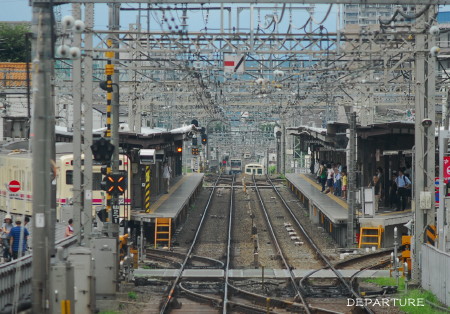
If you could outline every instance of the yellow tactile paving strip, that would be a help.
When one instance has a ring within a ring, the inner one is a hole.
[[[342,199],[332,194],[328,193],[326,194],[324,194],[332,199],[344,208],[348,210],[348,204]],[[322,190],[322,189],[321,185],[320,185],[310,178],[303,174],[299,175],[313,186],[320,191]]]

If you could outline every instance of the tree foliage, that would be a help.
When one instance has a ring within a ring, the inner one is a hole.
[[[22,24],[0,23],[0,62],[25,62],[27,54],[26,33],[30,33],[30,26],[24,23]],[[28,43],[28,47],[32,47],[29,41]]]

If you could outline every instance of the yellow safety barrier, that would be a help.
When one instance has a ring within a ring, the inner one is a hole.
[[[375,244],[379,249],[381,246],[382,234],[384,230],[381,225],[377,227],[361,227],[360,230],[360,235],[359,248],[360,248],[364,245],[374,246]],[[365,238],[369,238],[366,241]],[[370,240],[375,240],[373,241],[368,241]]]
[[[171,218],[156,218],[155,223],[155,240],[154,247],[156,248],[160,242],[167,242],[167,247],[170,248],[171,240]]]

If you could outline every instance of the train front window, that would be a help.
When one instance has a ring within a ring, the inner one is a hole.
[[[262,175],[262,169],[257,169],[258,174],[261,175]]]
[[[66,173],[66,184],[69,185],[73,185],[73,170],[67,170]]]
[[[73,170],[66,170],[66,184],[69,185],[73,185]],[[82,185],[84,183],[84,179],[82,175],[81,177],[81,181]]]

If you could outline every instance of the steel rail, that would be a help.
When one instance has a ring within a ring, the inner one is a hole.
[[[274,190],[279,198],[282,202],[285,207],[289,212],[292,218],[296,222],[297,226],[302,232],[307,240],[309,244],[325,263],[327,266],[323,268],[328,268],[332,270],[332,271],[340,281],[355,298],[359,298],[360,297],[353,289],[343,277],[340,273],[325,256],[317,245],[294,214],[292,210],[281,195],[273,183],[269,176],[267,176],[267,179],[273,187]],[[374,313],[368,306],[363,306],[367,313],[373,314]],[[319,270],[315,270],[304,277],[301,281],[305,280],[306,278],[310,276]]]
[[[160,314],[166,313],[166,311],[173,297],[176,288],[181,278],[182,274],[191,255],[201,230],[208,210],[216,187],[221,177],[220,175],[214,183],[214,187],[211,191],[209,198],[204,210],[198,227],[191,245],[182,264],[178,274],[174,280],[167,297],[164,301],[160,309]]]
[[[282,260],[285,267],[289,274],[292,284],[297,296],[299,297],[301,301],[304,306],[306,313],[311,314],[310,309],[299,288],[295,280],[295,276],[292,271],[283,253],[279,244],[273,228],[263,200],[260,193],[259,189],[256,183],[254,174],[252,177],[254,185],[256,186],[255,190],[257,194],[267,222],[269,231],[277,249],[277,251]]]
[[[225,275],[224,290],[224,294],[222,312],[224,314],[226,314],[229,300],[228,299],[228,292],[230,261],[232,230],[232,226],[234,203],[234,191],[233,187],[235,182],[235,175],[233,175],[231,184],[230,197],[230,209],[228,227],[228,232],[226,260]]]
[[[147,249],[147,255],[151,254],[149,255],[161,256],[165,258],[170,257],[168,256],[180,259],[184,259],[185,255],[185,254],[180,252],[164,251],[159,250],[150,248],[152,249]],[[222,261],[207,257],[203,256],[193,255],[191,255],[191,259],[200,262],[217,265],[218,266],[214,268],[220,268],[220,269],[224,268],[224,264]]]

